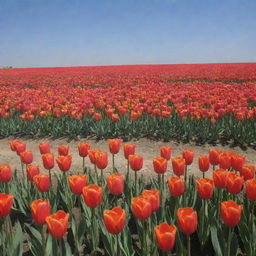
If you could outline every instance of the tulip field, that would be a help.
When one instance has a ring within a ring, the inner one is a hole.
[[[85,137],[92,136],[98,139],[115,138],[127,139],[145,137],[160,139],[167,141],[174,139],[185,141],[209,142],[213,143],[225,141],[241,145],[255,146],[256,132],[255,122],[256,104],[256,63],[242,63],[240,64],[202,64],[180,65],[151,65],[51,68],[0,69],[0,84],[1,88],[0,97],[0,136],[4,137],[12,135],[17,136],[29,135],[36,136],[52,136],[56,137],[67,136],[72,138],[79,136]]]
[[[196,158],[192,149],[183,149],[178,156],[173,156],[173,147],[160,145],[158,153],[152,160],[152,174],[148,180],[143,174],[144,156],[137,153],[139,144],[125,143],[120,139],[109,139],[108,150],[104,152],[85,141],[77,143],[76,152],[71,152],[68,144],[58,146],[55,155],[50,142],[39,142],[37,152],[32,152],[26,144],[20,140],[9,141],[9,149],[15,158],[19,159],[21,165],[0,164],[0,256],[15,255],[55,256],[84,255],[134,256],[141,255],[221,255],[225,256],[242,255],[256,255],[255,207],[256,195],[255,165],[248,164],[246,157],[232,151],[223,151],[213,148]],[[74,153],[79,156],[81,164],[79,170],[73,170],[72,163]],[[43,169],[34,163],[34,154],[40,154]],[[116,158],[121,155],[123,159],[123,168],[116,168]],[[200,171],[199,177],[193,176],[192,164]],[[110,167],[111,173],[106,174],[105,170]]]

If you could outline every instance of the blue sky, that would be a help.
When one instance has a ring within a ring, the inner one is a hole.
[[[26,67],[104,65],[135,64],[201,63],[222,62],[256,62],[256,0],[0,0],[0,67],[5,66]]]

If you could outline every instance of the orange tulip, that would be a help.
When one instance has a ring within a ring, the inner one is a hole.
[[[109,145],[109,149],[112,154],[117,154],[120,150],[120,148],[122,140],[120,139],[112,139],[108,140]]]
[[[132,170],[135,171],[139,171],[143,166],[143,157],[142,157],[138,155],[129,155],[129,159],[128,157],[129,163],[130,165]]]
[[[184,179],[179,177],[174,176],[174,177],[169,178],[167,181],[168,187],[169,187],[169,191],[171,196],[175,196],[176,197],[182,195],[184,192]]]
[[[88,153],[89,148],[90,150],[91,144],[86,142],[82,142],[78,144],[78,148],[79,154],[81,157],[85,157],[89,154]]]
[[[58,152],[59,156],[67,156],[69,153],[69,149],[70,149],[69,145],[59,145],[58,148]]]
[[[129,155],[134,155],[135,153],[136,145],[134,144],[124,144],[124,155],[126,159],[128,159]]]
[[[49,231],[52,236],[56,238],[60,238],[64,236],[67,230],[67,229],[69,214],[66,213],[62,210],[60,210],[55,213],[46,217],[46,221],[48,228]]]
[[[210,150],[209,151],[209,161],[211,165],[218,165],[219,163],[219,154],[222,153],[218,150],[214,149]]]
[[[99,186],[94,184],[90,184],[92,185],[85,186],[82,191],[85,204],[89,207],[91,208],[95,208],[99,205],[101,204],[102,200],[102,188]]]
[[[122,209],[118,207],[116,207],[111,210],[104,210],[103,215],[104,223],[106,228],[109,233],[113,234],[117,234],[121,232],[122,232],[123,229],[125,224],[126,219],[126,215],[125,210]]]
[[[165,251],[169,251],[173,249],[176,237],[176,227],[173,225],[169,225],[165,222],[162,223],[154,228],[154,232],[157,240],[158,246],[161,250]]]
[[[197,228],[198,219],[197,216],[197,212],[195,211],[191,208],[179,208],[177,211],[178,224],[180,229],[184,234],[189,235],[195,232]]]
[[[99,153],[99,150],[97,149],[93,150],[89,150],[88,152],[89,158],[92,164],[96,164],[96,157],[95,156],[98,151]]]
[[[53,168],[54,166],[54,157],[53,153],[46,153],[48,154],[43,154],[42,157],[44,168],[48,170]]]
[[[221,217],[223,221],[227,226],[232,227],[236,226],[240,220],[241,214],[243,207],[242,205],[239,205],[234,202],[235,201],[230,200],[221,203]]]
[[[229,193],[233,194],[237,194],[241,192],[243,186],[244,178],[239,175],[238,175],[234,173],[230,172],[227,176],[227,180],[226,187]]]
[[[159,174],[162,174],[166,172],[167,168],[167,160],[165,158],[161,157],[158,157],[153,159],[153,163],[154,171]]]
[[[231,158],[230,154],[226,152],[222,152],[219,156],[219,167],[222,169],[229,169],[231,166]]]
[[[172,161],[172,165],[173,171],[175,175],[180,176],[184,174],[185,168],[185,159],[180,157],[175,157],[177,158],[173,158]]]
[[[253,165],[243,165],[241,170],[240,173],[242,177],[243,175],[244,179],[245,180],[253,179],[255,174],[255,169]]]
[[[101,152],[99,151],[95,153],[95,158],[96,164],[99,169],[101,169],[101,170],[106,168],[108,164],[108,153],[106,152]]]
[[[237,154],[235,154],[231,156],[231,164],[233,169],[238,172],[241,172],[242,168],[245,163],[245,157],[241,156]]]
[[[203,199],[209,199],[211,198],[213,194],[214,184],[213,180],[208,178],[203,178],[196,180],[197,190],[199,194],[199,196]]]
[[[208,156],[199,156],[198,161],[198,163],[200,171],[205,172],[209,169],[209,160]]]
[[[15,141],[15,143],[13,145],[18,156],[19,154],[20,156],[20,153],[25,151],[26,149],[26,144],[22,142],[18,141]]]
[[[66,172],[64,171],[68,171],[70,169],[72,161],[72,156],[70,155],[59,155],[56,159],[56,161],[60,170]]]
[[[45,192],[49,190],[50,186],[50,180],[49,175],[43,174],[39,174],[35,176],[34,176],[33,180],[36,186],[40,192]]]
[[[124,176],[122,174],[116,173],[117,174],[113,174],[107,177],[107,183],[108,189],[109,189],[111,194],[116,195],[121,194],[123,193],[124,185]]]
[[[12,207],[12,206],[14,199],[13,195],[8,194],[0,193],[0,218],[6,217],[9,214]]]
[[[145,220],[151,215],[152,211],[151,204],[148,199],[144,198],[146,197],[138,196],[140,197],[136,197],[132,198],[132,203],[131,201],[132,207],[132,211],[134,215],[137,219],[144,220]]]
[[[218,169],[213,172],[213,179],[215,187],[220,188],[225,188],[226,186],[227,181],[228,171],[222,169]]]
[[[31,204],[31,209],[32,217],[36,224],[40,225],[44,225],[46,222],[46,216],[47,218],[50,214],[51,209],[49,201],[47,200],[38,199],[38,200],[33,201]]]
[[[152,212],[157,211],[160,205],[160,195],[159,191],[155,189],[150,189],[152,190],[143,190],[142,194],[141,196],[146,198],[151,204],[151,208]]]
[[[187,165],[191,165],[193,161],[194,157],[194,153],[193,150],[192,150],[186,149],[188,150],[183,150],[183,157],[185,160],[185,164]]]
[[[10,165],[0,165],[0,182],[9,182],[12,178],[12,171]]]
[[[249,179],[251,180],[247,180],[245,184],[246,184],[246,194],[249,200],[253,201],[254,203],[256,200],[256,179]]]
[[[170,146],[161,146],[160,149],[160,153],[161,157],[166,158],[164,159],[169,160],[171,159],[172,149]]]
[[[27,165],[26,168],[27,176],[30,181],[33,181],[34,176],[38,175],[39,173],[40,175],[40,170],[38,165]]]
[[[50,153],[50,146],[49,142],[42,142],[39,144],[39,148],[41,155],[45,154]]]
[[[68,181],[70,188],[73,194],[74,193],[76,195],[81,195],[82,193],[83,188],[87,185],[87,176],[85,175],[73,175],[68,177]]]
[[[31,164],[33,161],[33,155],[32,151],[25,151],[20,153],[21,160],[24,164],[28,165],[26,164]]]
[[[10,148],[12,151],[16,151],[15,144],[21,141],[17,140],[12,140],[14,141],[9,141]]]

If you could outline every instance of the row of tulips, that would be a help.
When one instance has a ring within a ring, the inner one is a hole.
[[[222,152],[214,149],[209,151],[209,154],[198,158],[198,168],[202,173],[203,178],[196,178],[190,175],[189,165],[194,161],[194,151],[184,150],[181,157],[171,158],[172,152],[171,147],[160,147],[160,157],[153,158],[153,167],[157,177],[152,178],[146,183],[143,175],[137,176],[143,165],[143,157],[135,154],[136,144],[124,144],[124,157],[127,162],[127,171],[124,177],[115,167],[115,155],[120,152],[122,141],[119,139],[109,140],[109,150],[112,155],[113,174],[104,177],[102,170],[108,166],[108,153],[93,149],[89,143],[83,142],[78,145],[78,152],[82,159],[82,172],[69,175],[71,163],[68,145],[58,147],[59,156],[55,159],[62,174],[54,172],[54,157],[48,142],[40,143],[39,148],[44,166],[48,174],[40,173],[38,165],[32,165],[33,153],[26,150],[26,144],[17,140],[10,142],[10,147],[20,157],[22,170],[24,176],[22,180],[15,169],[14,173],[9,165],[0,165],[0,192],[0,202],[1,234],[0,245],[1,255],[7,255],[11,252],[15,255],[22,255],[24,241],[28,243],[30,253],[34,255],[78,255],[82,252],[92,255],[102,254],[113,255],[156,255],[174,252],[178,255],[236,255],[239,250],[248,255],[256,255],[255,222],[256,181],[254,177],[254,166],[245,164],[245,157],[231,152]],[[93,168],[86,167],[84,159],[89,156]],[[172,162],[172,173],[168,168],[168,161]],[[130,169],[134,171],[134,179],[131,179]],[[97,176],[100,169],[102,177]],[[28,233],[27,239],[22,233]]]

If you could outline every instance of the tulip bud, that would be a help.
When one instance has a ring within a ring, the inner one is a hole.
[[[130,166],[133,171],[140,171],[138,170],[142,169],[143,165],[143,157],[142,157],[138,155],[129,155],[129,158],[128,158]]]
[[[241,214],[243,207],[242,205],[239,205],[234,202],[235,201],[229,200],[231,201],[226,201],[221,203],[221,217],[223,221],[227,226],[232,227],[236,226],[240,220]]]
[[[109,145],[109,149],[112,154],[117,154],[120,150],[121,142],[123,141],[120,139],[111,139],[108,141]]]
[[[10,165],[0,165],[0,182],[9,182],[12,178],[12,171]]]
[[[81,157],[86,157],[88,154],[88,150],[89,150],[91,146],[90,143],[82,142],[78,144],[78,148],[79,154]]]
[[[178,224],[180,229],[184,234],[189,235],[195,232],[197,228],[198,219],[197,214],[198,213],[191,208],[180,208],[177,210],[177,214]]]
[[[183,150],[183,157],[185,160],[185,164],[187,165],[191,165],[193,161],[194,157],[194,153],[193,150],[192,150],[186,149],[188,150]]]
[[[124,185],[124,176],[122,174],[116,173],[117,174],[113,174],[107,177],[107,183],[108,189],[109,189],[111,194],[116,195],[121,194],[123,193]]]
[[[0,218],[6,217],[10,213],[14,199],[13,195],[8,194],[0,193]]]
[[[50,153],[50,146],[49,142],[43,142],[39,144],[39,148],[41,155],[45,154]]]
[[[46,217],[50,215],[50,213],[51,209],[50,204],[48,200],[37,199],[39,200],[36,200],[31,203],[31,207],[32,217],[36,224],[40,225],[44,225],[46,222]]]
[[[97,185],[93,184],[90,185],[86,186],[85,186],[82,191],[85,204],[89,207],[91,208],[95,208],[99,205],[101,204],[102,200],[102,188]]]
[[[177,197],[182,195],[184,192],[184,179],[179,177],[174,176],[174,177],[169,178],[167,181],[167,182],[169,189],[170,195],[173,196]]]
[[[175,175],[180,176],[184,174],[185,168],[185,159],[180,157],[175,157],[177,158],[173,158],[172,161],[172,165],[173,171]]]
[[[87,176],[85,175],[73,175],[68,177],[68,182],[71,190],[73,194],[77,195],[81,195],[82,193],[83,188],[86,186],[87,182]]]
[[[165,158],[166,160],[170,160],[171,158],[172,148],[169,146],[164,146],[160,147],[160,153],[161,157]]]

